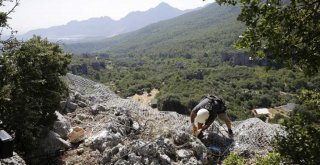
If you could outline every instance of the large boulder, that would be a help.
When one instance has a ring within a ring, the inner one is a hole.
[[[234,127],[234,145],[231,150],[233,150],[244,156],[248,156],[249,157],[257,154],[259,155],[263,155],[267,153],[268,151],[272,150],[272,142],[277,134],[281,135],[285,135],[286,133],[284,130],[283,126],[282,126],[278,124],[274,124],[266,123],[261,120],[257,118],[251,118],[244,121],[242,121]]]

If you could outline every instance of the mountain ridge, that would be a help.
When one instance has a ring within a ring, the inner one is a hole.
[[[174,53],[177,54],[188,51],[187,54],[192,54],[197,52],[214,51],[223,47],[230,47],[241,33],[244,27],[241,23],[236,21],[236,18],[240,11],[240,7],[230,7],[220,6],[215,3],[213,3],[199,10],[195,10],[169,20],[165,20],[151,24],[145,27],[129,33],[121,34],[111,38],[109,38],[94,42],[86,42],[70,44],[65,45],[65,50],[75,53],[96,52],[109,52],[117,54],[126,54],[134,52],[142,53],[145,52],[152,54],[152,50],[156,51],[162,54],[170,54]],[[189,50],[192,42],[197,48],[197,51]],[[222,33],[224,40],[219,40]],[[163,51],[157,51],[161,49]]]
[[[54,41],[58,40],[71,41],[82,39],[91,38],[105,38],[132,31],[136,30],[153,23],[168,19],[170,19],[185,13],[185,11],[180,10],[169,5],[165,3],[161,3],[153,8],[151,8],[146,11],[138,11],[132,12],[128,14],[124,17],[119,20],[114,20],[107,16],[100,17],[90,18],[86,20],[80,21],[73,20],[64,25],[53,26],[48,28],[43,28],[31,30],[26,33],[22,35],[18,36],[18,38],[26,39],[30,38],[34,35],[39,35],[47,38]]]

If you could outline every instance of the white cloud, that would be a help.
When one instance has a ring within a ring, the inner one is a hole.
[[[89,18],[96,17],[108,16],[116,20],[121,18],[133,11],[144,11],[148,9],[157,6],[160,2],[165,2],[169,4],[174,7],[185,10],[186,9],[190,9],[206,5],[213,2],[213,0],[207,0],[204,2],[201,0],[89,0],[91,1],[85,0],[21,0],[21,4],[17,7],[14,14],[9,16],[13,18],[9,22],[10,25],[21,34],[29,30],[40,28],[44,28],[52,26],[65,24],[72,20],[84,20]]]

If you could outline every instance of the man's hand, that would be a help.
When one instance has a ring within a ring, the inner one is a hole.
[[[197,132],[196,138],[197,137],[200,139],[204,137],[203,132],[202,128],[201,130],[200,128]]]

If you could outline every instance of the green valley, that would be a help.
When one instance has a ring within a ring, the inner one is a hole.
[[[297,103],[296,98],[301,89],[317,89],[320,82],[320,75],[308,78],[301,73],[285,69],[280,66],[266,70],[267,61],[263,59],[251,59],[248,52],[236,50],[232,45],[244,29],[243,25],[235,20],[240,11],[239,7],[228,7],[212,4],[204,8],[188,13],[173,19],[150,25],[137,31],[117,36],[112,38],[97,42],[71,44],[64,46],[66,50],[74,52],[76,55],[69,69],[74,73],[99,81],[107,85],[118,94],[124,97],[129,97],[142,90],[149,90],[156,87],[161,92],[157,95],[160,110],[173,111],[183,114],[189,114],[189,112],[202,97],[209,93],[214,93],[225,99],[229,112],[233,119],[245,119],[251,116],[251,109],[261,107],[274,107],[289,103]]]

